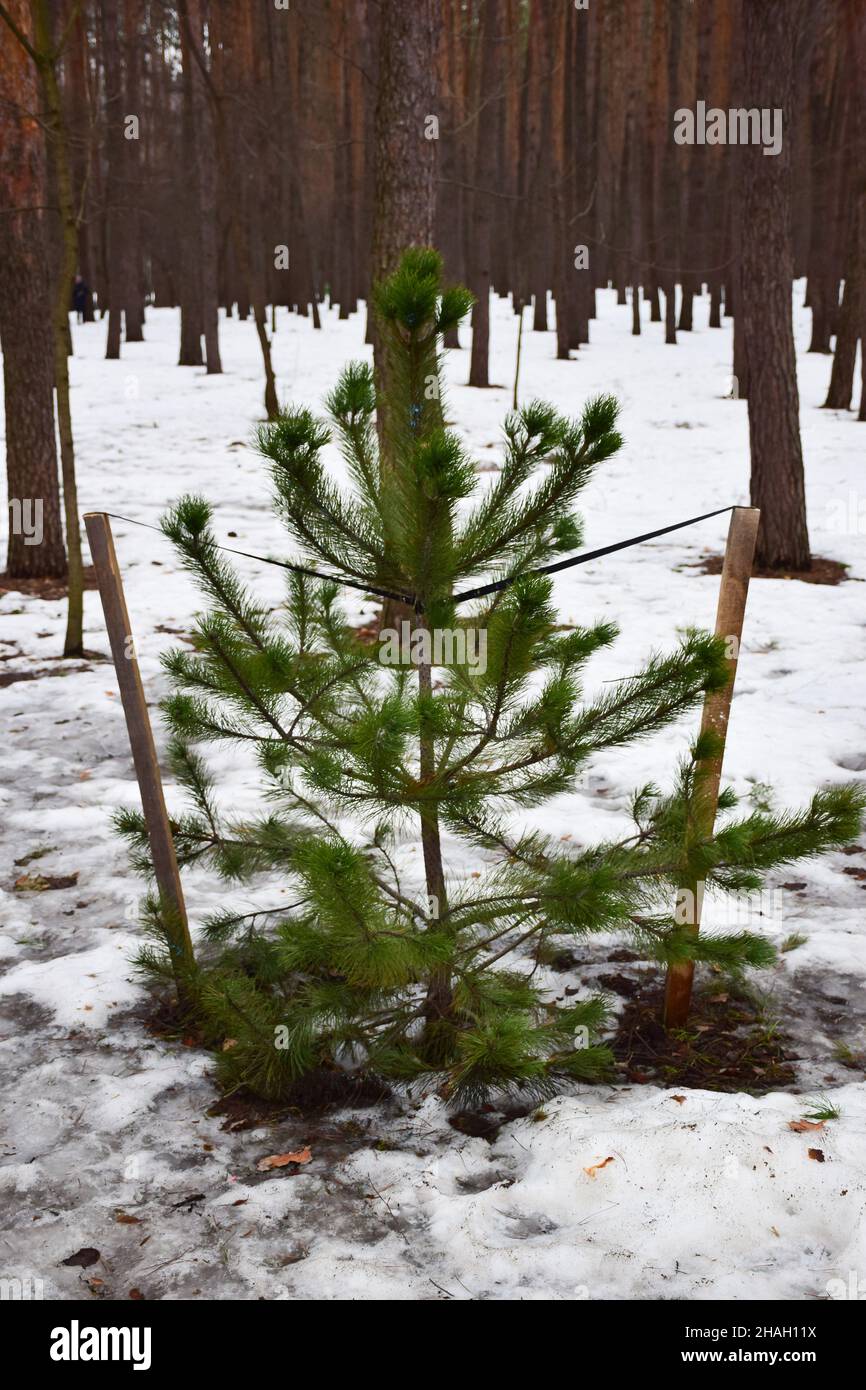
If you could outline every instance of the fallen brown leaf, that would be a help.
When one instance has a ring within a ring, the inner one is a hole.
[[[825,1162],[825,1156],[822,1150],[815,1148],[809,1148],[808,1153],[808,1157],[813,1160],[821,1163]]]
[[[120,1224],[141,1224],[141,1219],[118,1209],[115,1213],[115,1221]]]
[[[56,876],[35,874],[26,874],[19,877],[14,884],[15,890],[21,892],[41,892],[71,887],[76,885],[78,881],[78,871],[73,874]]]
[[[594,1180],[598,1171],[602,1169],[615,1160],[613,1156],[609,1156],[602,1161],[596,1164],[584,1168],[584,1171],[590,1178]]]
[[[96,1263],[100,1257],[100,1253],[97,1249],[90,1247],[83,1247],[61,1263],[66,1266],[87,1268]]]
[[[805,1119],[794,1121],[790,1121],[787,1126],[792,1132],[799,1133],[821,1131],[825,1129],[825,1121],[819,1121],[813,1122]]]
[[[266,1171],[293,1163],[298,1164],[308,1164],[312,1158],[310,1147],[305,1147],[297,1152],[272,1155],[261,1159],[256,1165],[258,1171]]]

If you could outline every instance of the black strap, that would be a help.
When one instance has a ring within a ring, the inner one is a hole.
[[[587,552],[583,552],[579,555],[457,594],[452,598],[455,604],[507,588],[522,577],[551,574],[636,545],[673,531],[687,527],[703,520],[735,510],[735,504],[661,528]]]
[[[214,548],[229,553],[280,567],[305,576],[335,583],[342,586],[388,598],[414,606],[417,602],[415,596],[406,593],[380,588],[366,582],[362,582],[339,576],[322,573],[296,564],[259,555],[211,542]],[[162,528],[118,514],[104,513],[108,517],[152,530],[165,537]]]
[[[515,575],[453,595],[452,603],[456,604],[508,588],[521,578],[551,574],[567,569],[630,547],[736,509],[736,504],[728,506],[590,551],[584,552],[570,558]],[[216,549],[286,569],[305,576],[326,581],[407,604],[419,612],[424,611],[417,596],[378,587],[369,583],[323,573],[292,563],[212,543]],[[116,514],[104,513],[107,517],[165,534],[159,527]]]

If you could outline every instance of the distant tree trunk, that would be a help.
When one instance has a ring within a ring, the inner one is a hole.
[[[849,189],[849,221],[844,267],[845,282],[842,302],[835,317],[836,342],[828,395],[825,404],[827,408],[848,409],[852,400],[857,343],[859,338],[862,352],[866,352],[866,92],[864,88],[863,71],[866,60],[866,12],[862,4],[850,0],[841,8],[847,22],[844,32],[845,56],[849,64],[848,108],[846,128],[847,143],[852,151],[844,166]]]
[[[751,452],[751,502],[762,509],[756,563],[772,569],[807,570],[811,565],[806,516],[804,475],[799,426],[799,404],[792,320],[793,253],[790,230],[791,163],[793,132],[791,120],[795,46],[801,8],[800,0],[765,0],[743,6],[744,105],[783,111],[782,150],[774,156],[765,156],[760,144],[745,145],[738,151],[744,178],[741,232],[741,274],[735,313],[741,318],[748,375],[748,408]]]
[[[107,170],[107,234],[106,267],[108,279],[108,324],[106,359],[119,359],[121,354],[121,326],[123,307],[128,295],[128,249],[126,207],[126,190],[123,178],[124,148],[121,68],[118,38],[119,17],[117,0],[100,0],[100,26],[104,76]]]
[[[548,11],[551,38],[550,51],[559,53],[559,69],[552,74],[551,106],[552,110],[552,167],[551,190],[552,203],[553,287],[556,309],[557,360],[569,360],[571,343],[575,333],[572,320],[573,296],[572,292],[573,278],[576,271],[566,235],[566,210],[572,201],[568,196],[573,186],[569,153],[566,143],[566,133],[571,110],[571,95],[574,83],[572,32],[575,15],[572,8],[562,8],[559,14]],[[585,269],[576,273],[585,274]]]
[[[143,341],[144,311],[144,286],[141,247],[141,222],[139,210],[141,179],[140,135],[142,119],[141,106],[139,0],[124,0],[125,106],[124,116],[135,115],[139,121],[139,139],[124,139],[123,159],[125,215],[124,223],[127,242],[127,270],[124,300],[125,337],[127,342]]]
[[[30,0],[35,56],[45,108],[45,126],[48,150],[58,196],[61,231],[61,259],[54,289],[53,340],[54,377],[56,396],[68,562],[68,598],[64,656],[73,658],[83,654],[83,570],[79,523],[68,366],[69,312],[77,261],[78,229],[73,194],[68,144],[58,79],[58,55],[55,45],[48,0]]]
[[[197,174],[200,158],[197,139],[193,65],[195,61],[186,24],[180,27],[182,66],[182,157],[178,169],[179,181],[178,188],[182,221],[182,271],[180,289],[181,323],[179,365],[198,366],[203,365],[202,346],[203,319],[201,283],[202,274],[201,235],[202,221]],[[192,9],[191,0],[186,7]]]
[[[217,173],[213,145],[213,122],[207,100],[204,77],[197,63],[192,61],[193,117],[197,138],[197,188],[201,235],[200,258],[201,323],[204,335],[207,374],[220,374],[222,370],[219,343],[219,298],[217,232]],[[201,0],[188,0],[190,27],[196,42],[201,46],[203,39]]]
[[[179,9],[184,37],[204,79],[211,106],[216,151],[221,180],[227,194],[228,224],[239,283],[238,300],[239,317],[246,318],[251,304],[264,368],[265,380],[264,402],[267,419],[275,419],[280,412],[267,327],[263,277],[258,268],[258,258],[263,248],[256,246],[257,264],[253,265],[238,206],[237,173],[232,161],[229,129],[226,114],[226,88],[209,72],[204,54],[191,32],[188,0],[180,0]],[[257,85],[252,74],[253,56],[250,23],[256,12],[233,4],[210,9],[210,38],[214,62],[220,42],[223,52],[220,72],[223,82],[229,73],[236,88],[239,84],[244,95],[254,90]],[[243,152],[241,166],[242,184],[248,182],[249,171],[247,156]],[[239,113],[231,112],[238,121],[249,105],[246,95]]]
[[[853,393],[857,343],[861,327],[863,296],[862,274],[858,262],[857,233],[855,228],[852,248],[848,262],[841,304],[839,308],[835,347],[825,408],[846,410],[850,408]]]
[[[496,115],[499,103],[493,100],[497,80],[496,65],[496,50],[499,19],[497,0],[482,0],[479,43],[480,79],[478,93],[480,108],[475,123],[475,155],[473,163],[472,224],[467,252],[469,268],[468,286],[476,298],[471,317],[472,336],[469,386],[489,387],[489,338],[491,275],[490,195],[487,191],[488,181],[496,176],[491,162],[495,149]]]
[[[0,35],[0,81],[5,99],[0,111],[0,342],[3,354],[7,481],[10,513],[7,571],[10,578],[66,577],[67,565],[63,536],[55,435],[52,352],[52,310],[50,288],[45,273],[46,251],[42,208],[46,201],[45,151],[42,130],[29,114],[39,107],[35,69],[24,49],[5,32]],[[9,13],[27,35],[30,30],[26,0],[10,0]]]

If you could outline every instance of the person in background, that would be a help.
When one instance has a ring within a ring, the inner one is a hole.
[[[73,287],[72,300],[72,306],[77,316],[77,321],[81,324],[85,319],[89,296],[89,290],[81,274],[76,274]]]

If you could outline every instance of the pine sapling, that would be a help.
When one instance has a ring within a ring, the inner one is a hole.
[[[695,880],[727,893],[755,889],[770,869],[852,840],[861,821],[863,792],[846,785],[819,792],[804,812],[734,814],[735,797],[724,789],[716,829],[703,837],[684,833],[713,747],[704,737],[684,759],[667,795],[648,785],[634,795],[630,828],[594,846],[577,848],[553,834],[520,827],[521,814],[571,790],[599,751],[636,743],[670,726],[727,679],[723,641],[695,631],[596,698],[582,697],[583,668],[617,636],[608,621],[561,631],[548,579],[531,571],[582,543],[576,500],[587,482],[620,447],[615,399],[598,396],[572,421],[538,400],[506,416],[502,470],[484,487],[458,435],[443,425],[440,343],[471,307],[465,289],[442,289],[438,254],[415,248],[377,291],[375,306],[390,362],[387,408],[382,412],[367,364],[350,363],[327,398],[328,425],[303,408],[285,409],[258,434],[295,561],[336,580],[292,574],[277,613],[256,602],[214,540],[208,503],[184,497],[162,523],[206,599],[191,651],[172,651],[164,660],[173,689],[163,708],[173,733],[172,762],[193,806],[174,826],[179,862],[212,868],[231,886],[254,879],[286,891],[253,911],[228,907],[206,921],[195,1003],[226,1083],[285,1098],[370,1075],[390,1085],[433,1085],[456,1107],[509,1091],[540,1098],[575,1079],[596,1079],[610,1067],[604,998],[586,995],[558,1003],[540,964],[551,950],[601,932],[626,931],[646,955],[663,964],[688,958],[740,969],[768,964],[774,953],[765,938],[747,931],[695,935],[675,919],[676,886]],[[263,783],[260,815],[233,815],[202,749],[227,743],[250,751]],[[370,644],[352,628],[358,595],[340,579],[404,595],[411,619]],[[454,598],[481,578],[509,580],[507,586],[466,604]],[[337,486],[326,449],[334,441],[343,455],[349,486]],[[122,827],[142,846],[143,825],[127,814]],[[423,876],[413,871],[412,845],[420,841]]]

